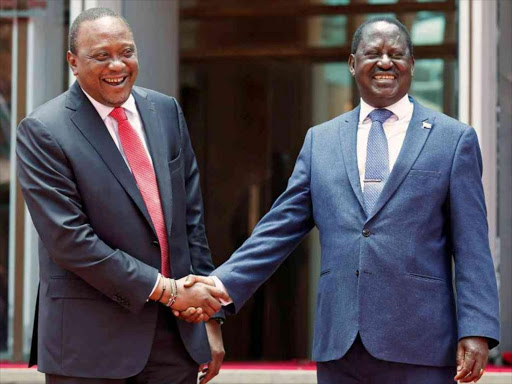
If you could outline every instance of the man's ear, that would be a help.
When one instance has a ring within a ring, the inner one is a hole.
[[[415,60],[413,55],[411,58],[411,77],[415,76],[414,75],[414,70]]]
[[[78,73],[77,60],[76,56],[70,51],[67,51],[66,58],[69,65],[74,75],[77,76]]]
[[[352,53],[349,57],[348,62],[349,70],[352,76],[355,76],[355,55],[353,54]]]

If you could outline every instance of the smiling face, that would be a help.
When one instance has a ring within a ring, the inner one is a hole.
[[[81,24],[78,33],[76,45],[76,54],[68,51],[67,59],[78,82],[83,90],[96,100],[105,105],[115,107],[122,105],[128,98],[138,73],[138,63],[135,45],[131,31],[121,18],[107,16],[95,20],[85,21]]]
[[[405,37],[396,25],[383,21],[367,24],[364,29],[361,40],[355,53],[350,55],[349,62],[350,73],[354,76],[362,98],[368,104],[376,108],[383,108],[393,104],[402,98],[409,91],[414,65],[414,58],[409,51]]]

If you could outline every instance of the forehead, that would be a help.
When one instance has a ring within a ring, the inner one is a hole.
[[[363,31],[359,47],[368,46],[373,46],[388,45],[396,47],[407,48],[407,42],[406,37],[399,27],[394,24],[383,21],[368,24]]]
[[[133,44],[133,37],[131,31],[122,19],[108,16],[93,20],[84,21],[80,26],[77,37],[77,48],[92,48],[96,46],[104,46],[116,44],[124,44],[129,43]]]

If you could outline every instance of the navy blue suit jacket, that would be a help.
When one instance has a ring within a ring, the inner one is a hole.
[[[160,251],[151,219],[132,175],[99,115],[76,82],[68,91],[40,107],[21,122],[17,135],[17,152],[19,180],[30,213],[40,238],[39,247],[40,276],[39,311],[36,315],[38,367],[43,372],[67,376],[117,378],[129,377],[141,371],[147,362],[153,341],[157,317],[157,303],[146,301],[155,284],[160,265]],[[172,275],[178,279],[192,272],[206,276],[214,269],[205,233],[198,168],[183,115],[176,101],[171,97],[135,86],[132,92],[143,123],[158,182],[168,234]],[[211,358],[204,324],[194,325],[179,321],[178,327],[186,348],[195,361],[202,364]]]
[[[497,345],[499,336],[498,295],[493,264],[489,249],[485,202],[481,180],[482,162],[475,130],[445,115],[426,108],[414,101],[414,111],[399,157],[372,213],[365,210],[356,159],[356,139],[360,107],[309,130],[286,189],[256,227],[252,235],[227,262],[213,272],[225,285],[237,310],[273,272],[314,226],[319,229],[321,246],[321,274],[319,279],[313,349],[313,358],[319,362],[340,359],[348,350],[359,332],[368,351],[377,358],[390,361],[433,366],[455,365],[457,339],[469,336],[489,337],[490,347]],[[451,283],[455,273],[455,286]]]

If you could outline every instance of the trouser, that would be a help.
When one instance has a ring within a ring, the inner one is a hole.
[[[367,351],[358,335],[350,349],[341,359],[333,361],[321,362],[317,363],[317,372],[318,384],[406,384],[456,384],[453,379],[456,374],[456,366],[444,367],[425,366],[391,362],[380,360],[374,357]]]
[[[198,365],[190,356],[186,350],[180,337],[175,318],[169,310],[163,306],[159,306],[158,317],[156,329],[152,347],[148,361],[143,370],[135,376],[123,379],[81,378],[46,374],[46,384],[196,384],[198,375]],[[124,358],[119,355],[119,359]]]

